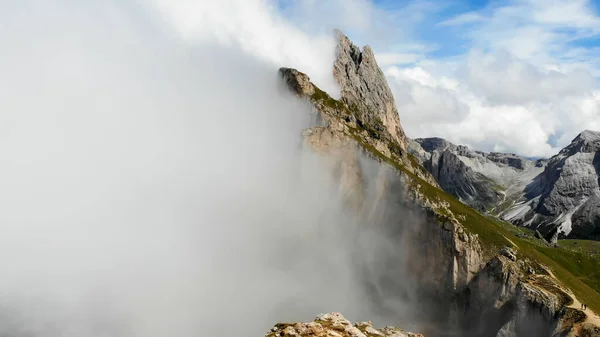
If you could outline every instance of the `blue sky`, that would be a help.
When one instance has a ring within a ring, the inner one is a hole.
[[[460,32],[454,29],[448,29],[448,27],[438,26],[441,22],[467,12],[483,10],[488,5],[487,1],[478,1],[459,1],[452,3],[445,1],[437,1],[423,2],[424,6],[430,7],[425,10],[426,14],[420,22],[417,22],[413,29],[416,38],[431,45],[435,45],[437,48],[429,53],[433,56],[445,57],[463,53],[467,51],[469,47],[468,42]],[[382,0],[375,0],[374,5],[388,11],[392,12],[406,7],[418,2]]]
[[[481,0],[461,1],[419,0],[406,1],[398,0],[375,0],[371,1],[349,1],[349,3],[368,2],[375,9],[369,30],[376,34],[365,34],[365,27],[346,27],[343,19],[336,22],[357,44],[369,44],[381,52],[407,51],[405,47],[407,43],[423,45],[422,57],[430,58],[450,58],[466,54],[474,47],[484,50],[492,50],[494,45],[485,43],[485,36],[477,36],[478,31],[483,33],[487,30],[519,33],[518,29],[532,29],[541,28],[561,37],[560,49],[554,50],[555,57],[561,58],[565,48],[579,49],[578,56],[585,50],[598,54],[593,48],[600,46],[600,20],[598,16],[600,0],[591,1],[571,0],[560,1],[550,0],[501,0],[485,1]],[[307,7],[306,3],[314,3],[314,0],[279,0],[278,4],[283,15],[296,22],[307,21],[305,16],[297,17],[298,7]],[[336,0],[325,0],[314,5],[323,7],[326,12],[335,6]],[[332,22],[320,21],[313,29],[317,29],[321,24],[324,30],[330,28]],[[554,7],[557,8],[541,20],[535,16]],[[561,6],[566,6],[571,9],[563,13]],[[588,21],[572,25],[583,18]],[[589,60],[590,64],[598,65],[596,61]],[[569,14],[573,21],[569,22]]]
[[[388,13],[401,12],[405,9],[418,8],[419,12],[413,12],[414,16],[421,19],[411,19],[411,36],[414,40],[429,46],[430,50],[425,55],[431,58],[444,58],[457,56],[467,53],[474,45],[473,41],[472,30],[478,30],[493,22],[502,20],[500,13],[515,7],[524,12],[536,1],[483,1],[479,0],[467,1],[416,1],[374,0],[373,5]],[[597,26],[593,30],[589,27],[575,27],[566,23],[561,24],[541,24],[556,34],[565,34],[562,48],[580,48],[591,49],[600,46],[600,37]],[[507,31],[518,28],[540,25],[525,14],[525,13],[522,17],[504,18],[505,22],[499,22],[497,25],[500,30],[504,24]],[[578,4],[578,9],[587,11],[589,15],[598,18],[599,0],[594,1],[571,1]],[[462,17],[472,19],[465,21],[461,24],[443,24]],[[388,24],[390,29],[394,29],[395,24],[392,19]],[[545,7],[544,2],[539,0],[541,8]],[[546,0],[549,7],[552,0]],[[560,1],[564,5],[570,1]],[[403,29],[400,23],[398,29]],[[486,49],[487,45],[479,47]],[[532,12],[537,10],[532,8]],[[556,57],[561,57],[559,53]]]

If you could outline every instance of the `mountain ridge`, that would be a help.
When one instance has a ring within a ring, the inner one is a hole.
[[[559,278],[577,293],[590,299],[590,306],[594,308],[600,303],[600,295],[586,283],[573,277],[565,265],[547,258],[542,242],[516,235],[502,223],[487,217],[466,206],[443,191],[433,175],[420,163],[420,159],[411,151],[411,140],[402,145],[400,137],[394,137],[395,126],[376,117],[394,110],[374,111],[356,103],[357,97],[383,98],[380,107],[395,103],[377,90],[384,90],[388,85],[361,94],[362,84],[341,86],[351,91],[343,94],[341,100],[335,100],[312,83],[306,74],[290,68],[280,68],[279,74],[292,92],[301,99],[309,101],[315,109],[319,123],[303,132],[304,141],[311,148],[331,161],[339,174],[342,193],[348,196],[348,203],[360,218],[372,216],[372,206],[365,204],[364,185],[367,178],[358,157],[363,154],[379,163],[377,202],[395,202],[397,184],[406,198],[398,201],[409,207],[412,203],[430,219],[423,224],[411,224],[406,234],[409,241],[417,240],[428,244],[407,246],[411,268],[419,278],[421,298],[438,303],[437,314],[446,317],[448,324],[466,329],[464,336],[480,336],[482,328],[508,336],[518,336],[528,331],[537,331],[532,336],[561,335],[571,329],[574,323],[565,324],[565,305],[570,301],[559,282],[550,277],[542,263],[550,264]],[[349,67],[337,67],[333,74],[336,79],[350,77],[342,71],[358,74],[365,72],[362,76],[383,76],[374,59],[367,53],[357,54],[355,46],[348,48],[337,48],[338,58],[357,59],[361,62],[352,61],[359,69]],[[519,165],[513,160],[493,153],[488,160],[511,167]],[[483,322],[489,319],[502,321],[501,326],[485,327]],[[338,31],[338,37],[343,45],[348,39]],[[539,321],[532,330],[531,317]],[[462,151],[461,156],[467,158],[472,153]],[[384,174],[391,168],[392,175]],[[349,55],[339,55],[340,51]]]
[[[431,138],[418,138],[410,141],[409,151],[419,159],[421,164],[434,174],[443,189],[465,203],[481,211],[491,213],[498,212],[498,207],[507,200],[518,199],[524,194],[523,189],[533,179],[532,175],[541,173],[545,160],[534,161],[514,154],[473,150],[463,145],[456,145],[444,139],[437,137]],[[529,176],[531,179],[521,179]]]
[[[595,207],[600,201],[600,190],[597,182],[600,178],[600,131],[584,130],[554,156],[548,159],[539,159],[535,160],[508,153],[476,151],[462,145],[456,145],[444,139],[436,137],[409,140],[409,151],[419,159],[420,163],[430,171],[443,189],[467,204],[478,209],[518,225],[526,226],[544,233],[549,241],[554,242],[559,238],[600,239],[600,207]]]

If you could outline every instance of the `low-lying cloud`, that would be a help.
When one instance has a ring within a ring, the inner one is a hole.
[[[0,41],[8,49],[0,55],[0,198],[0,264],[4,272],[0,284],[1,334],[18,336],[259,336],[279,320],[308,320],[320,312],[341,311],[351,319],[399,319],[406,308],[401,300],[386,304],[382,315],[364,283],[378,284],[381,273],[402,273],[371,267],[367,276],[358,277],[367,258],[378,260],[377,255],[401,258],[401,248],[375,230],[358,245],[356,234],[360,225],[338,196],[337,182],[324,173],[323,160],[304,147],[299,132],[313,122],[309,107],[282,88],[273,65],[247,55],[240,46],[222,47],[210,40],[191,45],[158,19],[156,13],[124,1],[87,4],[80,3],[23,1],[7,9]]]

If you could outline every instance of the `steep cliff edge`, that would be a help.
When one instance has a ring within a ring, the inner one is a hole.
[[[310,82],[310,78],[305,74],[295,69],[287,68],[280,68],[280,74],[289,87],[298,97],[309,99],[314,105],[322,125],[313,127],[307,134],[313,134],[312,143],[318,143],[318,136],[327,130],[328,134],[335,134],[342,141],[361,145],[365,148],[372,149],[389,159],[401,164],[404,169],[434,186],[439,186],[433,177],[418,163],[414,157],[405,151],[405,143],[397,141],[394,137],[376,117],[371,117],[356,105],[347,103],[342,100],[336,100]],[[374,121],[368,123],[368,119]]]
[[[319,124],[304,131],[304,143],[331,162],[330,174],[338,177],[341,191],[357,216],[366,219],[372,218],[377,210],[403,205],[404,209],[412,209],[424,216],[425,221],[405,222],[396,240],[405,249],[406,271],[404,282],[415,284],[418,301],[426,304],[423,314],[435,320],[440,325],[425,334],[440,336],[481,336],[480,331],[507,336],[520,336],[530,329],[531,322],[537,322],[545,328],[528,336],[550,336],[555,334],[564,314],[565,298],[553,278],[545,278],[542,283],[537,275],[544,271],[540,264],[526,255],[517,259],[517,252],[508,247],[518,248],[506,236],[499,225],[442,191],[431,173],[420,164],[418,159],[407,151],[407,141],[399,124],[399,118],[390,121],[391,113],[396,113],[392,97],[385,94],[390,90],[369,49],[362,52],[338,31],[339,45],[334,75],[342,88],[342,99],[336,100],[311,83],[307,75],[294,69],[280,68],[280,75],[294,94],[312,103]],[[366,174],[361,158],[369,158],[378,164],[376,173]],[[376,179],[377,194],[367,198],[366,186],[369,179]],[[496,322],[490,327],[482,327],[490,318]],[[395,219],[386,219],[393,228]]]

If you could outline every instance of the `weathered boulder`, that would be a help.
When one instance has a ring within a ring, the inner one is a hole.
[[[514,250],[509,247],[503,247],[500,252],[500,254],[504,256],[509,258],[510,260],[515,261],[517,260],[516,253]]]
[[[314,94],[315,90],[313,85],[307,75],[295,69],[289,68],[280,68],[279,73],[290,89],[299,96],[310,96]]]

